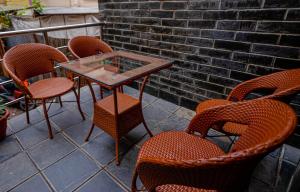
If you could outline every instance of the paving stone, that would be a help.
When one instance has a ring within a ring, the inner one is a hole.
[[[166,101],[162,99],[157,99],[153,104],[152,102],[152,106],[156,107],[154,108],[159,108],[168,112],[172,113],[179,109],[180,107],[177,105],[170,102]]]
[[[194,117],[195,113],[196,112],[182,107],[175,112],[177,116],[186,118],[186,119],[190,120]]]
[[[94,192],[99,191],[116,192],[120,192],[125,190],[121,188],[105,171],[102,171],[99,173],[91,179],[85,184],[77,190],[75,191],[78,192]]]
[[[90,129],[92,124],[92,121],[88,120],[86,120],[78,124],[72,125],[74,126],[69,127],[63,131],[66,133],[67,137],[68,136],[79,145],[81,145],[85,143],[85,141],[84,140]],[[91,136],[90,139],[91,140],[97,136],[104,131],[102,131],[102,130],[97,127],[95,127]]]
[[[19,115],[14,117],[8,121],[9,126],[12,130],[13,132],[17,132],[22,130],[35,124],[40,121],[44,120],[44,116],[40,112],[38,109],[34,109],[30,111],[29,112],[30,120],[30,124],[27,124],[26,115],[26,113],[23,113]]]
[[[280,173],[279,180],[278,184],[275,189],[276,192],[286,191],[286,190],[288,187],[290,180],[296,169],[296,166],[288,162],[284,161],[283,160],[281,167]]]
[[[178,130],[183,131],[188,127],[189,123],[190,122],[186,119],[182,117],[180,117],[175,114],[173,114],[168,118],[162,121],[158,124],[159,129],[161,129],[163,131]]]
[[[29,153],[34,162],[36,163],[39,169],[43,169],[52,164],[58,160],[69,154],[71,151],[75,149],[75,146],[66,140],[62,134],[58,134],[51,140],[49,139],[43,142],[37,146],[29,150]]]
[[[0,163],[1,163],[6,160],[12,157],[21,151],[20,145],[18,144],[17,139],[13,136],[9,136],[11,137],[7,137],[2,141],[0,143]]]
[[[6,191],[12,188],[18,184],[22,182],[36,173],[37,173],[37,169],[35,168],[33,164],[28,157],[25,152],[21,153],[20,153],[13,157],[7,160],[0,164],[0,191]]]
[[[71,191],[77,188],[78,187],[85,181],[90,177],[100,170],[100,169],[95,163],[95,162],[90,159],[84,154],[81,151],[77,150],[49,167],[48,168],[44,170],[44,173],[54,187],[56,191]]]
[[[43,121],[39,123],[27,128],[16,134],[17,139],[19,140],[23,148],[25,148],[25,149],[37,144],[47,139],[48,139],[48,128],[46,122],[47,121]],[[52,123],[51,122],[52,130],[55,138],[55,133],[57,133],[55,125]]]
[[[73,125],[83,122],[82,118],[78,109],[77,110],[71,111],[68,110],[61,113],[52,117],[50,120],[56,124],[59,129],[65,129]]]
[[[51,192],[51,190],[45,181],[40,174],[38,174],[29,179],[17,187],[12,190],[11,192],[31,192],[35,191],[42,192]]]
[[[81,103],[81,107],[84,113],[87,114],[91,119],[93,115],[93,109],[94,111],[93,107],[94,109],[93,101],[86,101],[88,102]]]
[[[150,105],[143,109],[143,111],[144,117],[147,124],[150,129],[152,129],[156,127],[160,121],[161,121],[171,115],[170,113],[159,109],[160,108],[155,108],[154,106]]]
[[[142,123],[136,127],[132,130],[125,136],[126,140],[127,140],[131,143],[133,143],[133,144],[138,142],[147,134],[148,134],[143,124]],[[150,130],[151,132],[151,129]]]
[[[289,161],[295,164],[299,164],[298,163],[300,159],[300,149],[298,149],[292,146],[288,145],[284,145],[285,149],[284,159]]]
[[[142,103],[149,104],[150,104],[156,101],[158,98],[147,93],[143,93],[143,98]],[[139,92],[138,95],[139,97]]]
[[[113,139],[108,134],[104,133],[102,133],[94,139],[89,141],[86,145],[83,146],[84,151],[85,150],[102,165],[106,165],[114,159],[115,159],[115,143]],[[122,154],[130,149],[131,144],[129,144],[123,139],[121,139],[121,141],[119,145],[119,150],[120,158],[122,158]]]
[[[139,90],[133,88],[128,86],[123,86],[124,93],[125,93],[132,96],[137,96],[139,94]]]
[[[121,164],[118,166],[114,163],[116,162],[111,163],[107,168],[107,170],[120,180],[130,189],[131,187],[132,178],[139,149],[137,147],[133,147],[121,160]],[[137,183],[138,188],[142,188],[142,184],[139,179]]]
[[[254,171],[253,176],[257,179],[267,184],[271,185],[274,183],[276,175],[277,164],[278,160],[275,158],[271,156],[266,156],[258,165]]]
[[[253,178],[251,181],[250,185],[249,186],[248,190],[245,191],[247,192],[272,192],[271,188],[269,187],[271,186],[258,180]]]

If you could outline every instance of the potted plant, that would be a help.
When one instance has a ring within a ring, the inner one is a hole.
[[[3,104],[3,100],[1,98],[0,100],[0,142],[2,139],[3,141],[6,136],[7,124],[7,120],[9,116],[9,112]]]

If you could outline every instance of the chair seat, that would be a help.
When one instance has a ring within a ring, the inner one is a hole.
[[[118,113],[120,114],[126,111],[139,104],[140,104],[140,101],[137,99],[129,95],[118,92],[117,94],[118,108]],[[103,109],[113,115],[115,114],[114,107],[114,96],[112,95],[110,95],[101,100],[97,101],[97,102],[95,107],[99,107]]]
[[[192,187],[185,186],[179,185],[163,185],[158,187],[157,187],[155,191],[158,192],[217,192],[216,190],[212,190],[200,189]]]
[[[194,135],[192,135],[182,131],[171,131],[169,132],[165,132],[158,135],[145,142],[140,151],[140,156],[139,154],[138,160],[144,158],[156,158],[174,160],[180,161],[183,160],[191,160],[206,159],[218,156],[225,154],[223,150],[213,143],[209,141]]]
[[[43,99],[50,98],[54,97],[59,96],[71,90],[74,86],[74,82],[67,78],[63,77],[53,77],[55,78],[51,78],[40,80],[34,83],[29,85],[28,88],[32,95],[33,99]]]
[[[200,103],[197,107],[196,109],[196,113],[198,114],[210,108],[215,107],[222,105],[226,105],[232,103],[232,101],[225,100],[219,99],[211,99],[213,100],[208,100]],[[235,123],[231,123],[229,122],[225,124],[222,129],[225,133],[228,133],[234,135],[240,135],[249,127],[246,125],[239,124]]]

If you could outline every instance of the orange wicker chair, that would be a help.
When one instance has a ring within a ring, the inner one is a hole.
[[[235,87],[229,95],[226,100],[219,99],[215,99],[209,100],[202,102],[198,105],[196,109],[196,113],[200,113],[210,108],[231,103],[232,102],[243,101],[251,93],[258,90],[268,90],[273,91],[273,93],[260,98],[266,98],[279,100],[284,102],[288,104],[296,94],[300,92],[300,69],[292,69],[294,70],[289,70],[278,72],[271,74],[259,77],[242,83]],[[237,136],[242,134],[246,130],[248,126],[235,123],[227,123],[223,125],[217,125],[213,127],[215,129],[228,135],[233,135]]]
[[[78,58],[77,59],[90,56],[95,55],[102,53],[106,53],[114,51],[113,50],[109,45],[100,39],[96,37],[90,36],[79,36],[72,38],[68,43],[68,48],[74,57]],[[81,81],[79,76],[78,83],[78,93],[80,96],[80,83]],[[100,87],[100,97],[103,98],[103,90],[101,86]]]
[[[65,55],[61,52],[50,46],[42,44],[34,43],[28,43],[15,46],[5,53],[3,60],[3,66],[6,71],[9,75],[22,90],[24,92],[25,98],[26,111],[27,123],[30,123],[28,105],[29,100],[37,100],[42,102],[45,117],[47,122],[49,134],[49,138],[53,138],[52,131],[48,115],[46,105],[46,99],[52,99],[58,97],[62,107],[62,102],[60,96],[72,90],[75,94],[79,111],[84,121],[85,118],[81,109],[77,94],[74,87],[74,82],[68,78],[62,77],[58,77],[54,68],[54,62],[64,62],[68,61]],[[24,81],[30,78],[47,73],[51,73],[52,77],[35,82],[27,86],[24,83]]]
[[[280,146],[293,132],[296,125],[296,116],[293,110],[287,105],[279,101],[267,99],[258,99],[255,100],[230,104],[212,108],[197,114],[191,121],[186,131],[178,131],[164,132],[146,141],[140,150],[137,161],[132,184],[132,191],[136,192],[136,181],[138,176],[148,191],[158,191],[162,192],[169,191],[242,191],[248,186],[253,171],[257,164],[266,154]],[[222,122],[231,122],[244,124],[248,126],[228,153],[226,153],[215,144],[208,140],[204,139],[210,127],[215,124]]]
[[[118,165],[120,164],[119,155],[119,145],[121,137],[125,135],[131,130],[141,123],[143,123],[144,126],[149,135],[152,137],[152,133],[147,126],[146,122],[145,122],[142,110],[142,99],[145,86],[148,80],[149,76],[146,76],[144,79],[140,88],[139,100],[129,95],[119,92],[114,91],[116,94],[111,95],[97,102],[95,96],[90,83],[88,83],[94,100],[94,107],[93,124],[85,140],[88,141],[91,135],[95,125],[103,130],[107,133],[114,138],[115,142],[116,158],[116,164]],[[117,101],[117,109],[114,104]],[[117,98],[114,97],[117,96]]]

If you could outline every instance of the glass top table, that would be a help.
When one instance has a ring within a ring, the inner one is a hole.
[[[146,56],[130,52],[122,51],[116,51],[112,52],[83,58],[80,59],[58,64],[63,68],[72,72],[76,74],[99,84],[105,87],[110,89],[114,89],[130,81],[135,80],[159,71],[166,68],[171,67],[172,61],[164,59],[148,56]]]

